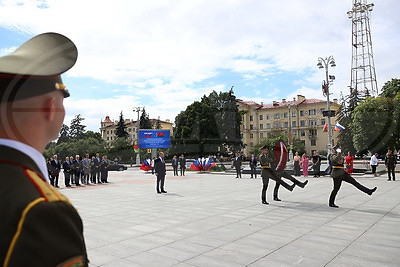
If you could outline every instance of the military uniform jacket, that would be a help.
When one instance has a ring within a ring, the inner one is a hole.
[[[262,154],[259,156],[259,160],[261,168],[261,176],[264,177],[269,177],[271,176],[273,172],[271,167],[272,167],[273,160],[270,158],[268,154]]]
[[[66,197],[61,194],[44,180],[37,165],[26,155],[10,147],[0,146],[0,245],[0,266],[87,266],[87,257],[85,244],[83,236],[83,228],[80,216]]]
[[[337,178],[341,176],[346,174],[346,172],[344,168],[344,158],[341,153],[336,153],[338,154],[332,154],[331,156],[331,160],[333,168],[332,170],[331,177],[333,178]]]

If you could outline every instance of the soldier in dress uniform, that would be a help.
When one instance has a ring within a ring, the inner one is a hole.
[[[75,64],[77,57],[77,50],[75,45],[65,36],[55,33],[44,33],[31,39],[19,47],[12,54],[0,57],[0,212],[1,216],[0,225],[0,266],[88,266],[88,261],[84,238],[82,221],[77,211],[72,205],[69,200],[50,184],[47,175],[46,163],[42,154],[47,144],[58,136],[65,114],[63,100],[70,95],[61,79],[61,74],[69,69]]]
[[[344,164],[345,160],[341,153],[341,149],[336,145],[332,150],[331,160],[332,162],[332,171],[331,176],[333,179],[333,189],[330,195],[329,202],[330,207],[339,208],[335,203],[335,199],[338,192],[341,186],[342,180],[353,185],[360,190],[369,195],[376,191],[377,187],[370,189],[364,186],[359,183],[349,174],[344,170]]]
[[[261,155],[259,156],[259,160],[261,167],[261,175],[263,183],[263,186],[261,196],[262,204],[269,204],[266,200],[266,193],[268,186],[269,180],[270,178],[274,180],[290,191],[292,191],[295,186],[295,183],[290,186],[275,174],[275,173],[271,167],[273,162],[273,160],[269,154],[268,156],[268,150],[267,146],[263,146],[261,149]]]

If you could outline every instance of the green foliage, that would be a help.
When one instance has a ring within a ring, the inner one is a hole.
[[[129,162],[129,161],[131,157],[136,158],[136,154],[134,153],[132,145],[126,139],[122,138],[118,138],[113,141],[107,146],[107,151],[108,157],[111,161],[112,160],[117,157],[121,158],[122,163],[123,162]]]
[[[232,151],[240,150],[243,146],[241,139],[240,132],[241,117],[237,106],[236,99],[232,92],[222,92],[218,93],[214,91],[208,96],[203,96],[201,100],[195,102],[190,105],[175,118],[174,138],[175,137],[173,144],[176,147],[175,152],[202,156],[210,153],[214,153],[228,148]]]
[[[353,121],[351,125],[354,132],[354,136],[353,139],[355,148],[358,150],[358,154],[364,154],[368,151],[381,153],[386,151],[387,147],[399,147],[399,136],[400,94],[399,92],[395,98],[378,97],[374,98],[368,98],[365,102],[360,104],[354,111],[353,116]]]
[[[85,119],[79,114],[77,115],[76,115],[74,119],[71,120],[71,123],[69,129],[69,136],[72,138],[81,138],[85,131],[86,126],[82,124],[82,121]]]
[[[162,127],[161,126],[160,119],[158,118],[155,123],[154,128],[155,129],[161,129]]]
[[[395,98],[398,93],[400,92],[400,79],[393,79],[390,81],[386,82],[382,88],[382,92],[380,95],[380,96],[390,98]]]
[[[88,153],[91,156],[97,153],[105,154],[105,143],[100,137],[100,139],[92,137],[86,137],[82,136],[82,137],[78,139],[74,139],[67,142],[63,142],[63,143],[48,147],[44,152],[44,157],[49,157],[55,154],[59,155],[59,159],[64,160],[66,156],[71,156],[75,157],[75,155],[84,155]]]
[[[267,138],[262,138],[258,144],[254,146],[253,150],[250,152],[253,154],[258,155],[262,152],[260,152],[260,148],[265,145],[267,146],[269,150],[273,149],[278,141],[283,140],[287,145],[288,143],[288,136],[282,133],[280,133],[276,132],[276,133],[271,135]],[[292,143],[291,147],[293,154],[298,151],[300,155],[306,151],[304,143],[299,139],[294,137]]]
[[[67,142],[70,138],[70,136],[69,131],[70,133],[69,127],[65,124],[63,124],[59,134],[59,139],[58,137],[57,144],[59,144],[65,142]]]
[[[140,124],[139,129],[152,129],[153,127],[151,122],[149,118],[149,116],[146,112],[144,108],[143,108],[140,118]]]
[[[129,135],[127,131],[126,132],[127,127],[125,123],[125,121],[123,117],[122,111],[121,111],[118,123],[116,127],[116,135],[119,139],[120,138],[126,139]]]

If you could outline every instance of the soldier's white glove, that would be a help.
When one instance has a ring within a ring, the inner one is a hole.
[[[339,148],[336,149],[337,153],[341,153],[341,149]]]

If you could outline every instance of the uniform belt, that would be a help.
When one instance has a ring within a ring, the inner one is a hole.
[[[261,166],[261,168],[267,169],[271,169],[270,168],[269,166]]]
[[[338,169],[344,169],[344,167],[342,166],[332,166],[333,168]]]

